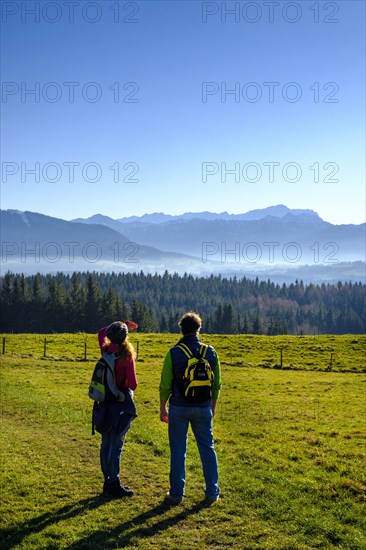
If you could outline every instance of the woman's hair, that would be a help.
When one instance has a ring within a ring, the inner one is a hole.
[[[119,344],[117,352],[116,352],[120,357],[125,358],[131,357],[135,360],[135,350],[131,342],[130,342],[127,337],[121,344]],[[103,351],[104,351],[108,352],[109,346],[113,343],[107,338],[109,337],[105,337],[102,346]]]
[[[131,342],[130,342],[127,337],[119,346],[119,348],[118,352],[120,356],[124,358],[131,357],[135,360],[135,351],[133,346]]]

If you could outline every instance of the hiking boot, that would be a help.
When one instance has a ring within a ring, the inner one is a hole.
[[[208,497],[206,496],[204,500],[204,504],[208,506],[210,506],[215,503],[216,503],[220,500],[220,496],[218,495],[215,497]]]
[[[131,496],[135,493],[130,488],[122,486],[119,482],[117,483],[113,483],[111,484],[105,483],[103,490],[103,494],[106,496],[114,498],[122,498],[127,496]]]
[[[169,492],[167,492],[165,497],[164,502],[169,503],[167,504],[177,505],[181,503],[183,499],[183,497],[179,498],[180,497],[175,497],[171,496]]]
[[[124,497],[125,496],[132,496],[134,495],[134,491],[130,488],[128,486],[122,485],[121,486],[122,489],[125,493]]]

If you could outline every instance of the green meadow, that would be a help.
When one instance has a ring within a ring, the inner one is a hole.
[[[227,548],[289,550],[318,548],[366,549],[366,472],[365,465],[366,391],[365,336],[299,336],[203,335],[201,340],[214,345],[221,359],[223,387],[214,421],[215,444],[219,462],[222,500],[208,508],[203,505],[203,480],[198,453],[191,433],[188,446],[186,498],[181,505],[170,507],[162,502],[168,488],[169,456],[166,425],[160,423],[158,389],[162,362],[168,348],[178,340],[178,334],[131,334],[131,340],[138,349],[137,371],[139,383],[135,396],[139,414],[127,436],[122,456],[121,480],[136,491],[130,499],[108,500],[101,496],[102,480],[99,465],[99,434],[91,435],[91,401],[87,396],[89,381],[98,353],[96,336],[88,334],[2,335],[1,367],[1,549],[95,549],[118,548],[159,549],[216,549]]]

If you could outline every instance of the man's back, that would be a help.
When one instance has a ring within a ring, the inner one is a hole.
[[[163,366],[160,384],[160,421],[167,423],[171,455],[170,466],[170,489],[166,497],[167,501],[172,504],[178,504],[184,498],[185,490],[185,460],[189,425],[191,426],[199,450],[205,482],[205,491],[206,499],[209,504],[218,501],[220,490],[218,483],[218,469],[212,430],[212,421],[221,385],[220,363],[217,354],[212,346],[207,346],[206,357],[214,374],[214,382],[212,390],[212,397],[202,402],[193,403],[183,395],[180,382],[188,365],[189,357],[189,349],[196,357],[201,347],[199,335],[202,323],[200,316],[192,311],[182,316],[179,324],[183,336],[179,343],[183,345],[183,350],[177,345],[171,348],[166,355]],[[167,406],[169,401],[169,411]]]
[[[182,406],[191,406],[192,404],[182,395],[179,382],[182,378],[187,365],[187,356],[181,348],[176,345],[169,350],[171,359],[173,376],[172,391],[170,400],[170,404]],[[209,363],[213,373],[214,373],[214,384],[213,391],[220,387],[221,383],[218,365],[218,358],[213,346],[208,346],[205,357]],[[185,336],[178,342],[187,346],[194,356],[198,355],[202,343],[197,335],[188,335],[190,336]],[[206,400],[201,403],[196,403],[196,406],[207,406],[211,404],[211,399]]]

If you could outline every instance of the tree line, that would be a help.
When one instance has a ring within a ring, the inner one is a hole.
[[[224,334],[245,333],[274,335],[281,334],[303,334],[326,333],[332,334],[365,333],[366,325],[366,300],[365,285],[361,283],[313,284],[305,285],[300,279],[290,284],[276,284],[268,280],[241,278],[224,278],[217,274],[206,278],[166,273],[162,274],[75,272],[71,274],[58,273],[54,275],[39,274],[28,276],[9,272],[0,278],[2,314],[0,324],[2,333],[27,333],[75,332],[82,331],[92,333],[116,319],[131,319],[139,324],[139,330],[143,332],[179,332],[178,321],[181,315],[188,310],[196,311],[203,317],[203,332]]]

